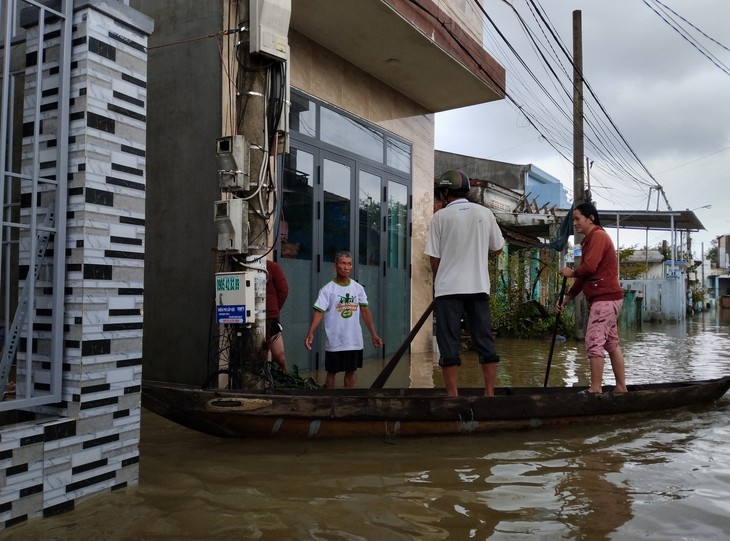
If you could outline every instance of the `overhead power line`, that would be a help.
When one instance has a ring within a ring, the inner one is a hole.
[[[700,30],[686,19],[658,0],[653,0],[654,4],[661,7],[653,7],[649,1],[644,0],[644,4],[648,7],[685,40],[697,50],[714,65],[724,73],[730,76],[730,68],[726,65],[693,37],[689,31],[681,26],[677,19],[683,21],[709,39],[723,48],[727,50],[729,49]]]
[[[520,51],[485,9],[482,2],[474,0],[474,5],[483,15],[491,28],[485,37],[488,43],[484,46],[504,66],[509,77],[509,87],[504,89],[485,68],[480,68],[490,79],[498,90],[504,93],[505,99],[567,162],[572,162],[573,131],[572,96],[574,63],[571,53],[564,43],[538,0],[525,0],[531,23],[516,8],[517,1],[501,1],[510,8],[537,61],[527,61],[525,53]],[[586,152],[595,163],[591,176],[592,187],[605,190],[605,200],[624,206],[630,200],[635,199],[635,208],[641,208],[654,189],[663,195],[667,208],[671,208],[661,185],[640,158],[605,107],[591,84],[582,73],[588,93],[584,97],[584,140]],[[439,17],[440,13],[432,13],[417,0],[409,1],[435,19],[467,54],[471,54],[469,50]],[[710,38],[685,19],[675,13],[672,17],[665,13],[665,19],[671,19],[673,27],[678,29],[688,24],[695,30]],[[628,195],[623,191],[613,189],[622,186],[629,191]],[[685,30],[685,39],[690,39],[689,32]]]
[[[558,94],[557,99],[547,91],[547,84],[540,83],[537,89],[553,108],[549,111],[542,105],[540,109],[549,117],[540,123],[551,128],[550,132],[540,132],[553,147],[559,146],[564,150],[560,153],[569,162],[572,146],[572,80],[570,72],[574,70],[572,55],[562,41],[543,9],[534,0],[527,0],[526,4],[535,23],[531,26],[513,4],[505,1],[516,18],[539,61],[535,69],[540,68],[545,72],[544,78],[551,81]],[[658,184],[621,132],[584,77],[590,99],[585,101],[584,126],[584,137],[586,146],[597,165],[597,169],[610,175],[610,184],[620,183],[645,195],[648,187]],[[530,88],[523,78],[526,72],[528,79],[540,80],[524,58],[478,1],[476,4],[496,33],[507,46],[511,54],[518,60],[517,65],[523,70],[515,70],[514,66],[508,72],[520,87]],[[543,102],[532,89],[524,92],[523,102],[517,100],[519,113],[530,116],[532,109],[524,103]],[[600,172],[594,179],[595,186],[602,186]],[[510,63],[509,55],[503,55],[500,61]],[[508,94],[514,94],[515,85],[511,83]],[[550,137],[556,131],[560,134],[556,137]],[[570,66],[570,71],[566,68],[566,64]]]

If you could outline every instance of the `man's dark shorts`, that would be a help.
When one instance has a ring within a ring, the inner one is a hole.
[[[441,296],[436,298],[436,337],[440,352],[439,367],[461,366],[461,324],[463,316],[466,315],[472,340],[473,348],[479,356],[479,362],[482,364],[499,362],[491,325],[491,310],[489,296],[485,293],[473,295],[459,295]]]
[[[266,319],[266,338],[269,339],[283,332],[283,327],[280,322],[279,318]]]

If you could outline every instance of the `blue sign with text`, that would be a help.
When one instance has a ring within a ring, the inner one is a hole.
[[[216,308],[216,322],[219,324],[246,323],[246,305],[227,305],[229,306],[218,305]]]

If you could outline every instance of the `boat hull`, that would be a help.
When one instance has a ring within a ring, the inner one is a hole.
[[[713,380],[629,386],[629,393],[579,394],[580,388],[498,388],[495,397],[483,397],[481,389],[462,389],[460,397],[446,398],[443,389],[339,389],[308,391],[253,392],[212,390],[154,382],[143,382],[142,403],[149,410],[184,426],[217,436],[232,437],[336,438],[351,437],[384,437],[471,434],[501,430],[533,428],[639,416],[711,402],[723,396],[730,387],[730,376]]]

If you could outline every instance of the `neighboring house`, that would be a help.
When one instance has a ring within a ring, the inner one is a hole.
[[[717,264],[713,266],[712,273],[708,278],[708,287],[713,293],[713,297],[720,300],[721,305],[730,308],[730,234],[717,237]]]
[[[525,197],[534,206],[540,208],[545,207],[549,208],[554,206],[560,209],[570,209],[572,204],[568,199],[568,192],[560,180],[544,171],[532,164],[527,165],[525,188]]]
[[[730,235],[722,235],[717,237],[717,266],[718,270],[724,274],[730,274]]]
[[[621,262],[622,269],[627,266],[629,266],[634,269],[640,268],[642,271],[639,275],[644,278],[665,278],[666,272],[663,263],[665,259],[664,254],[658,250],[649,250],[637,249],[631,255]]]
[[[535,211],[557,209],[566,210],[570,208],[571,204],[568,200],[568,192],[559,179],[543,171],[533,164],[515,164],[468,156],[437,150],[435,154],[435,171],[437,175],[451,169],[461,169],[472,179],[480,179],[517,192],[523,196],[526,203]],[[510,210],[517,211],[517,205]]]
[[[642,321],[678,321],[684,319],[692,303],[691,286],[696,280],[696,273],[691,265],[684,261],[667,260],[660,250],[635,250],[634,253],[620,263],[621,285],[625,292],[624,311],[635,308],[636,318]]]
[[[435,151],[435,177],[450,169],[460,169],[470,177],[472,186],[472,199],[490,208],[494,213],[506,235],[511,235],[518,246],[523,247],[543,243],[555,238],[558,229],[570,206],[567,200],[567,192],[559,181],[530,164],[525,165],[513,164],[440,151]],[[527,186],[539,183],[547,187],[540,199],[527,197]],[[540,181],[532,174],[539,172]]]

